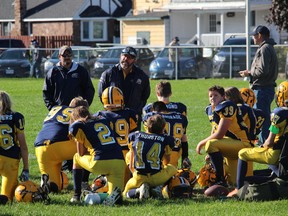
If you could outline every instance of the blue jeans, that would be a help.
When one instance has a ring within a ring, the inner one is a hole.
[[[254,108],[260,109],[264,112],[265,116],[265,121],[264,121],[261,133],[259,135],[259,142],[264,143],[267,138],[268,138],[269,132],[269,128],[271,123],[270,119],[271,109],[271,104],[274,99],[275,92],[275,88],[272,86],[270,87],[257,87],[254,91],[256,98],[256,103],[254,106]]]

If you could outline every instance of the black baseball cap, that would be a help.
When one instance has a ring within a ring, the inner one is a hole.
[[[138,57],[137,56],[137,52],[136,49],[130,46],[129,46],[125,48],[121,51],[121,54],[127,54],[133,57],[134,58]]]
[[[178,42],[179,40],[179,38],[177,36],[172,39]]]
[[[256,35],[260,33],[261,34],[269,36],[270,34],[270,33],[269,29],[265,26],[260,25],[255,28],[254,29],[250,34],[251,35]]]
[[[73,52],[70,46],[65,45],[63,46],[59,49],[59,55],[63,55],[65,52],[71,55],[73,54]]]

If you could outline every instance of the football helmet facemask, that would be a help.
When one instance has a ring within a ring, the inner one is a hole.
[[[216,174],[215,169],[214,169],[212,164],[208,162],[200,169],[197,179],[198,184],[202,187],[211,186],[216,180]]]
[[[193,188],[197,182],[197,178],[196,174],[192,171],[188,169],[179,169],[177,172],[176,176],[181,177],[185,177],[183,178],[187,179],[190,184],[191,187]]]
[[[253,107],[256,102],[256,97],[252,89],[246,88],[242,88],[240,91],[242,97],[245,103],[249,105],[251,107]]]
[[[164,198],[191,198],[193,189],[190,185],[189,181],[186,178],[177,176],[173,176],[165,187],[163,187],[162,194]]]
[[[275,96],[275,101],[278,107],[287,107],[288,105],[288,81],[283,81],[285,82],[280,83],[278,87],[277,88]]]
[[[48,200],[49,202],[49,198],[47,194],[43,191],[41,187],[38,187],[34,182],[27,180],[29,181],[22,182],[19,184],[15,190],[15,197],[18,202],[35,202]]]
[[[118,88],[113,86],[110,86],[103,91],[102,96],[102,101],[105,109],[119,109],[119,108],[123,109],[124,107],[124,99],[122,91]]]

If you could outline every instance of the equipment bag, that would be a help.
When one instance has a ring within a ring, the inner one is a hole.
[[[241,188],[239,190],[237,194],[240,200],[255,201],[262,201],[275,200],[279,198],[280,196],[278,192],[277,185],[277,183],[276,182],[272,180],[273,181],[268,181],[264,183],[258,184],[253,184],[245,183],[245,185]]]

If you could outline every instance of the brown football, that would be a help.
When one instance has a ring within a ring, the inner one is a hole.
[[[215,197],[222,196],[226,196],[229,192],[227,188],[221,185],[214,185],[212,186],[211,186],[204,191],[204,193],[206,196]]]

